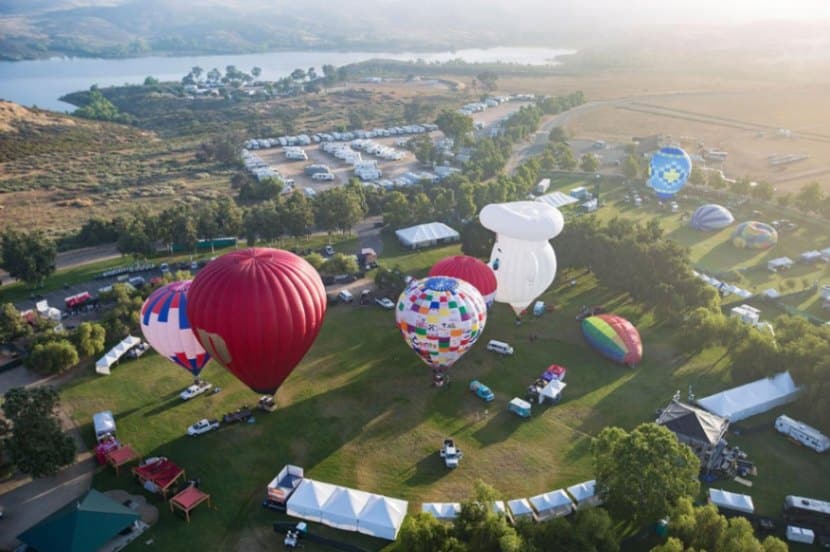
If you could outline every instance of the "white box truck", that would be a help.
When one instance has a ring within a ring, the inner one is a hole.
[[[96,439],[99,442],[107,436],[110,435],[115,436],[116,432],[116,427],[113,415],[111,411],[102,411],[93,415],[93,423]]]

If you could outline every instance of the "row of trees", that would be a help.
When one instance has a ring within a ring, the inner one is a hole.
[[[644,225],[616,217],[603,224],[594,217],[584,217],[570,220],[555,241],[561,267],[589,267],[603,285],[611,289],[627,292],[635,299],[652,306],[662,319],[679,320],[687,313],[699,307],[716,313],[719,307],[719,298],[715,290],[707,286],[693,275],[687,249],[663,237],[663,231],[656,219]]]

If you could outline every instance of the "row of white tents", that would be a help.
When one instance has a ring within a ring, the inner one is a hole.
[[[128,336],[109,351],[96,362],[96,372],[100,374],[109,375],[110,373],[110,368],[115,364],[131,349],[142,342],[140,338],[132,336]]]
[[[600,505],[601,501],[596,492],[594,479],[569,487],[565,490],[560,489],[544,493],[529,498],[517,498],[506,502],[498,501],[493,503],[492,508],[494,512],[503,514],[512,521],[523,518],[528,518],[537,521],[543,521],[552,518],[566,516],[579,509]],[[446,520],[455,519],[460,514],[461,508],[460,503],[424,503],[421,510],[432,515],[437,519]]]
[[[750,291],[719,280],[718,279],[696,271],[692,272],[697,278],[714,287],[724,296],[731,295],[736,295],[744,299],[747,299],[753,296],[753,293]]]
[[[303,479],[286,503],[288,515],[323,524],[342,530],[355,531],[371,536],[388,540],[395,540],[407,512],[408,503],[402,500],[308,479]]]
[[[789,372],[782,372],[771,377],[767,377],[706,397],[697,400],[698,405],[708,411],[724,418],[728,418],[732,422],[736,422],[794,401],[801,391],[801,387],[796,385]]]

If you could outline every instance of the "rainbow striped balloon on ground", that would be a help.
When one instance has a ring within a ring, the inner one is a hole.
[[[475,343],[484,329],[487,317],[487,311],[484,299],[474,286],[459,279],[447,277],[430,277],[420,280],[413,280],[400,296],[396,308],[396,321],[406,343],[424,362],[435,370],[446,370],[461,358]]]
[[[590,345],[602,355],[615,362],[631,366],[638,364],[642,359],[643,349],[640,335],[636,328],[627,320],[619,316],[611,314],[602,314],[584,319],[581,324],[582,333]]]
[[[150,295],[141,307],[141,329],[145,338],[157,352],[197,377],[210,358],[193,333],[186,313],[187,301],[187,293],[190,287],[191,280],[173,282],[158,289]]]
[[[739,248],[758,249],[767,249],[772,247],[778,242],[778,234],[775,228],[767,224],[756,221],[748,221],[738,225],[732,235],[732,244]]]

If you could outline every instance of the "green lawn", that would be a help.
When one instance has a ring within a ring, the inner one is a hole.
[[[410,511],[418,511],[421,502],[465,499],[477,478],[491,483],[508,498],[529,496],[592,478],[588,439],[610,423],[629,428],[653,418],[657,408],[664,406],[676,389],[685,390],[691,383],[699,396],[722,389],[729,379],[718,350],[688,359],[674,355],[670,333],[625,296],[598,289],[591,278],[582,277],[574,287],[555,285],[543,298],[557,310],[516,326],[510,308],[498,304],[491,312],[482,341],[495,338],[513,343],[517,354],[507,358],[495,356],[479,344],[453,368],[454,383],[447,389],[432,389],[429,371],[403,343],[391,312],[372,307],[340,305],[330,308],[321,335],[306,358],[278,392],[278,411],[257,415],[255,424],[221,428],[218,432],[195,438],[183,436],[186,426],[203,417],[216,417],[243,404],[254,404],[257,397],[212,362],[204,372],[206,379],[222,387],[221,393],[181,403],[176,395],[191,380],[183,370],[154,355],[121,365],[109,377],[88,375],[76,379],[61,393],[91,443],[91,414],[104,408],[115,411],[120,437],[146,456],[163,454],[182,464],[213,495],[217,510],[197,509],[190,525],[172,515],[159,500],[161,519],[149,535],[160,549],[198,548],[232,550],[272,549],[281,542],[271,531],[270,522],[282,518],[260,506],[266,484],[286,462],[302,465],[309,477],[411,500]],[[752,494],[763,513],[776,514],[784,495],[793,492],[830,497],[830,482],[819,474],[830,469],[830,459],[804,451],[766,431],[737,440],[762,467]],[[634,371],[604,361],[584,345],[573,317],[581,304],[601,303],[638,323],[645,343],[645,362]],[[523,391],[547,365],[555,362],[569,367],[564,401],[557,406],[535,407],[531,420],[522,420],[506,412],[506,402]],[[457,252],[457,245],[396,257],[409,272],[424,272],[434,258]],[[437,453],[442,438],[452,435],[466,454],[460,468],[452,472],[443,467]],[[99,490],[118,487],[141,492],[126,472],[117,479],[108,469],[95,476],[94,484]],[[485,406],[465,386],[474,377],[492,386],[497,400]],[[376,550],[386,544],[365,537],[314,527],[333,536]],[[557,282],[567,282],[574,275],[562,274]]]

